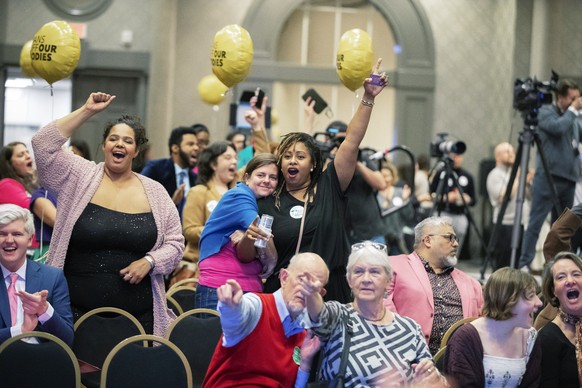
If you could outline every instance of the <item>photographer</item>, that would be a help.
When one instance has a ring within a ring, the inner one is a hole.
[[[579,86],[571,80],[562,80],[558,84],[555,94],[555,104],[542,105],[538,114],[538,134],[547,165],[558,195],[559,211],[572,207],[576,182],[580,174],[580,164],[578,158],[578,143],[582,137],[582,133],[575,124],[575,119],[582,108],[582,100]],[[535,254],[535,247],[542,224],[550,211],[552,211],[552,222],[556,220],[560,214],[553,208],[552,189],[544,173],[544,169],[539,153],[536,159],[536,167],[532,191],[532,203],[529,221],[523,242],[519,267],[529,266]]]
[[[346,194],[348,198],[346,217],[345,222],[349,240],[351,244],[368,240],[385,244],[385,228],[376,200],[376,192],[386,189],[386,183],[382,174],[378,169],[378,163],[363,156],[360,150],[354,176]],[[345,137],[347,126],[343,121],[332,121],[327,128],[325,134],[315,134],[316,138],[324,137],[327,141],[317,141],[325,161],[325,167],[333,159],[339,146]]]
[[[442,194],[442,200],[435,204],[440,216],[449,216],[453,221],[453,227],[457,234],[458,246],[457,251],[461,253],[465,237],[468,231],[469,221],[465,213],[465,206],[474,206],[476,203],[476,194],[473,176],[466,170],[461,167],[464,160],[463,154],[465,148],[456,151],[460,153],[451,152],[444,158],[449,158],[449,162],[452,161],[451,173],[455,177],[447,176],[447,168],[443,168],[435,173],[430,188],[432,194],[438,196]],[[443,185],[442,193],[437,193],[440,181],[446,179]],[[462,190],[463,195],[462,197],[458,187]],[[455,185],[455,178],[459,186]]]

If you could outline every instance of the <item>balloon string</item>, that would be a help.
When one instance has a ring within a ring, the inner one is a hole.
[[[52,104],[51,112],[51,116],[52,120],[54,120],[55,112],[55,101],[53,93],[53,87],[51,83],[50,87],[51,95],[51,106]]]

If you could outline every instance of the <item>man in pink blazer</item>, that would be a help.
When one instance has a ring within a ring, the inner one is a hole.
[[[415,251],[409,255],[390,256],[390,263],[393,269],[393,276],[387,290],[385,305],[392,311],[415,320],[421,327],[433,356],[437,352],[443,335],[454,322],[466,317],[477,317],[483,304],[482,287],[479,282],[456,268],[458,243],[450,217],[429,217],[418,224],[415,228]]]

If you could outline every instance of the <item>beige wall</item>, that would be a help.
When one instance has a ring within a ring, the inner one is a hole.
[[[447,131],[466,142],[471,156],[466,162],[468,168],[476,174],[479,160],[488,156],[493,145],[508,139],[515,144],[520,125],[510,126],[515,114],[511,108],[514,71],[524,68],[524,52],[528,52],[528,40],[523,41],[522,24],[516,25],[517,12],[532,2],[519,0],[418,0],[427,16],[434,39],[436,54],[436,81],[433,132]],[[125,50],[119,43],[120,32],[125,29],[134,30],[134,43],[129,50],[151,52],[147,123],[156,156],[165,156],[167,135],[174,126],[203,122],[212,127],[214,138],[222,138],[227,131],[228,111],[227,102],[223,103],[217,113],[200,100],[197,91],[198,80],[211,72],[209,54],[215,32],[227,24],[241,23],[253,0],[194,1],[190,0],[114,0],[111,7],[101,16],[89,22],[87,43],[94,49]],[[540,79],[548,79],[550,67],[565,75],[582,77],[582,40],[577,37],[582,35],[582,7],[578,0],[548,0],[547,30],[534,32],[551,43],[545,58],[548,74],[537,74]],[[0,20],[5,44],[24,44],[43,23],[58,18],[39,0],[5,0],[7,13]],[[432,138],[422,139],[428,145]]]

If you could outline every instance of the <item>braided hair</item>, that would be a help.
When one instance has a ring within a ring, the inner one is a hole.
[[[277,149],[278,164],[279,168],[279,179],[277,188],[273,194],[275,197],[275,205],[279,210],[280,206],[280,196],[285,186],[285,180],[281,169],[283,156],[291,147],[297,143],[301,143],[304,144],[308,151],[312,160],[313,166],[313,171],[310,173],[311,177],[310,183],[304,197],[306,200],[313,196],[318,181],[323,171],[323,162],[321,158],[321,151],[312,136],[302,132],[291,132],[283,137]]]

